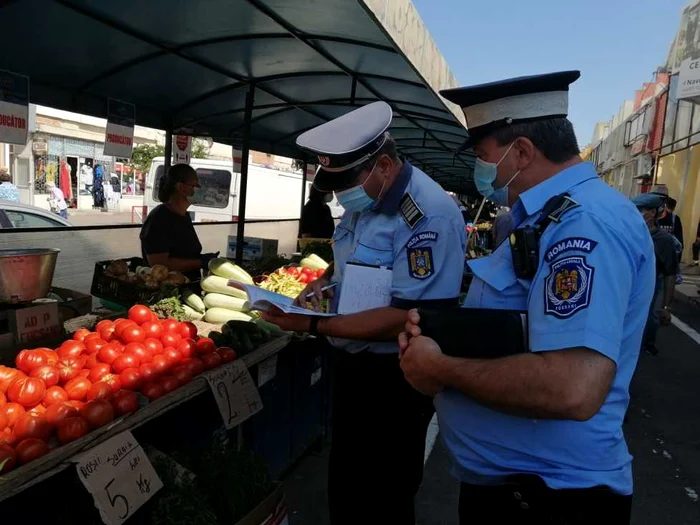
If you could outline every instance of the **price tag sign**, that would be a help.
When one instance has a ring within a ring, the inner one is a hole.
[[[241,359],[220,367],[207,374],[208,382],[216,400],[225,425],[227,429],[234,428],[264,408],[256,386],[245,364]]]
[[[276,374],[277,364],[277,354],[274,355],[258,364],[258,388],[262,387],[266,383],[275,378]]]
[[[78,456],[76,465],[78,476],[86,488],[93,496],[97,508],[104,523],[108,525],[119,525],[123,523],[159,490],[164,486],[142,448],[130,432],[126,431],[113,437],[105,442]]]

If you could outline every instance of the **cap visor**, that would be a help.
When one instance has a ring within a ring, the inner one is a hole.
[[[357,176],[352,170],[348,170],[341,172],[329,172],[320,167],[314,179],[313,185],[315,188],[323,192],[329,192],[347,188],[353,185]]]

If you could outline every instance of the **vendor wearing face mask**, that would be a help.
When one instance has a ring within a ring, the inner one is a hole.
[[[401,366],[409,382],[421,392],[434,395],[441,433],[461,485],[459,511],[461,524],[510,523],[545,523],[553,525],[580,523],[629,524],[633,488],[632,461],[621,428],[629,399],[629,385],[634,372],[655,283],[655,257],[649,230],[632,202],[600,180],[592,164],[581,161],[572,124],[567,120],[569,85],[581,76],[575,70],[443,91],[442,95],[463,108],[477,160],[473,178],[482,193],[500,204],[510,206],[515,230],[490,256],[468,262],[474,276],[464,307],[486,310],[514,310],[527,313],[527,347],[521,353],[488,359],[445,356],[436,341],[421,335],[419,312],[410,311],[405,333],[400,336]],[[469,347],[469,333],[464,332],[464,346]]]
[[[296,301],[306,304],[306,294],[314,293],[313,303],[325,296],[320,289],[331,281],[342,282],[347,262],[393,268],[390,306],[348,315],[325,318],[278,314],[266,315],[267,319],[285,329],[331,337],[329,342],[341,350],[334,383],[333,434],[329,470],[329,501],[332,524],[390,523],[394,525],[415,525],[413,499],[422,479],[426,430],[433,413],[432,399],[413,390],[404,379],[399,367],[396,337],[403,327],[408,309],[420,306],[457,305],[464,268],[465,224],[458,207],[449,195],[423,172],[398,157],[394,141],[387,132],[392,119],[392,108],[384,102],[375,102],[302,134],[296,141],[301,148],[318,156],[320,167],[313,184],[321,191],[333,191],[345,212],[334,234],[334,267],[322,278],[308,285]]]
[[[312,186],[309,193],[309,201],[304,205],[301,216],[299,234],[300,238],[311,238],[330,239],[333,235],[335,224],[328,203],[332,201],[332,192],[321,192],[316,187]]]
[[[161,203],[150,212],[141,230],[140,237],[143,258],[152,266],[158,264],[166,266],[170,271],[180,271],[192,281],[201,280],[201,269],[206,269],[209,261],[218,254],[202,254],[202,246],[187,211],[196,188],[200,187],[196,171],[188,164],[178,164],[171,167],[161,181],[158,190],[158,198]]]

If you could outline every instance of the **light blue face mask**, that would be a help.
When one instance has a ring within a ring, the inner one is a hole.
[[[497,164],[488,162],[478,158],[476,158],[473,178],[477,189],[481,195],[498,205],[503,206],[508,206],[508,186],[521,171],[516,172],[506,185],[501,188],[495,188],[493,184],[496,180],[498,167],[503,160],[512,148],[515,142],[512,142]]]
[[[361,212],[369,210],[374,206],[376,199],[370,198],[364,189],[364,186],[371,177],[376,167],[376,161],[375,164],[362,185],[352,187],[346,190],[335,193],[338,203],[348,212],[352,213],[357,212]],[[380,195],[384,188],[383,184]]]

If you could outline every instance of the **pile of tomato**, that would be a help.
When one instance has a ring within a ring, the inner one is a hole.
[[[299,282],[304,283],[312,282],[324,275],[325,271],[322,269],[316,270],[306,267],[296,266],[280,267],[276,272],[285,275],[289,275],[293,277]]]
[[[46,454],[52,447],[68,443],[84,436],[92,430],[110,423],[114,418],[136,411],[140,403],[138,392],[150,400],[157,399],[191,381],[194,376],[237,358],[235,351],[229,348],[217,348],[211,339],[198,337],[195,325],[170,319],[160,320],[147,306],[137,305],[128,310],[128,318],[100,321],[93,332],[82,328],[56,349],[42,348],[21,351],[15,358],[16,368],[0,366],[0,473],[7,472],[19,464],[24,464]]]

